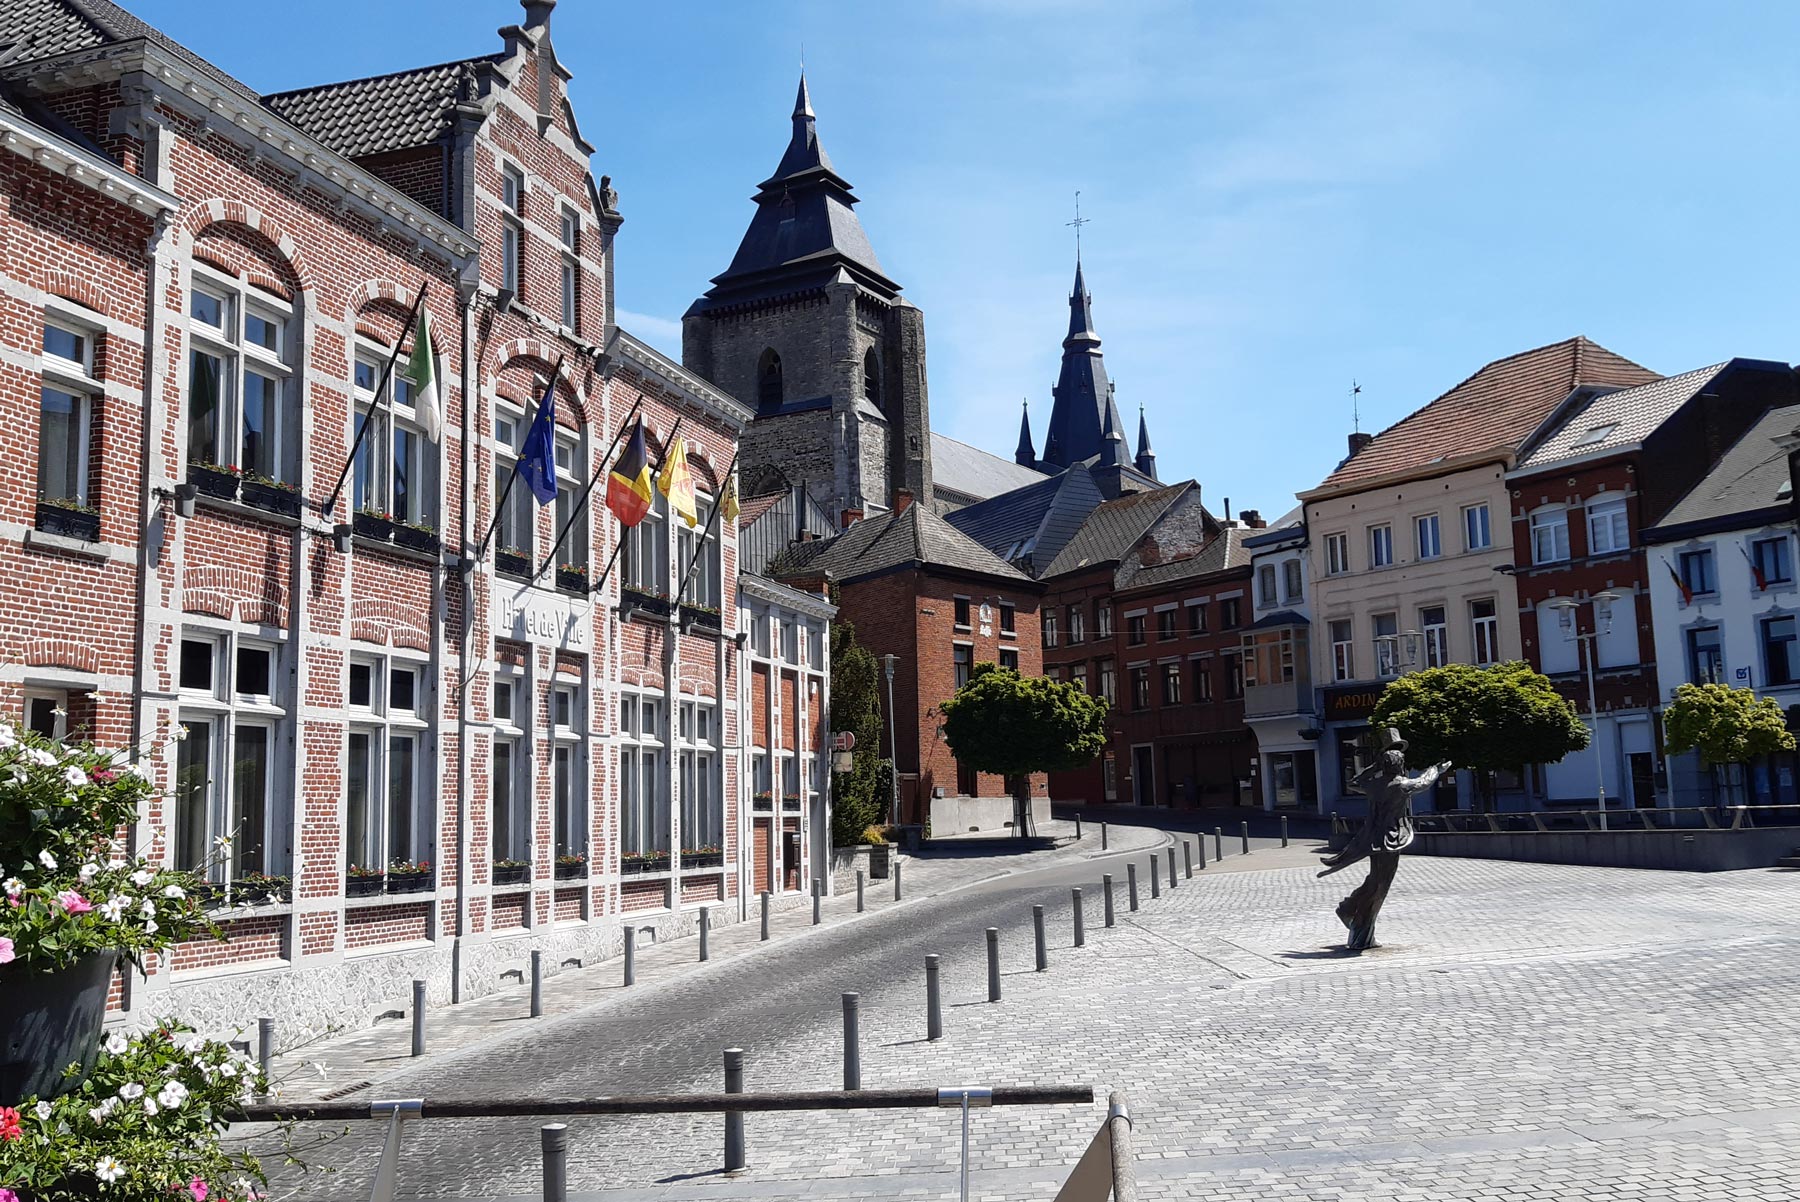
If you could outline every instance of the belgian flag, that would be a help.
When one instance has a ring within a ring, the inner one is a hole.
[[[606,496],[606,505],[625,527],[633,527],[645,517],[654,501],[654,487],[650,469],[643,420],[639,417],[623,452],[613,466],[609,474]]]

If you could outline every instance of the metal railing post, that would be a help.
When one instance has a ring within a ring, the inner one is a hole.
[[[425,1054],[425,1008],[427,984],[424,980],[416,979],[413,981],[412,1022],[412,1040],[411,1055],[416,1058]]]
[[[1135,1171],[1132,1155],[1131,1138],[1132,1123],[1125,1093],[1115,1090],[1109,1095],[1108,1128],[1111,1157],[1113,1202],[1136,1202]]]
[[[939,955],[932,954],[925,957],[926,1002],[927,1008],[927,1040],[932,1041],[942,1038],[942,1011],[941,1004]]]
[[[1103,874],[1103,918],[1104,926],[1109,928],[1115,926],[1114,897],[1114,889],[1113,876],[1109,874]]]
[[[1135,862],[1127,862],[1128,908],[1130,912],[1137,912],[1139,908],[1139,900],[1137,876],[1137,866]]]
[[[275,1054],[275,1021],[273,1017],[260,1017],[258,1021],[258,1062],[260,1073],[266,1085],[270,1079],[272,1064]]]
[[[995,927],[990,927],[985,930],[987,953],[988,990],[988,1002],[997,1002],[1001,1000],[1001,980],[999,954],[999,930]]]
[[[859,1011],[860,995],[855,992],[843,992],[842,997],[844,1037],[843,1062],[844,1090],[851,1091],[861,1089],[860,1051],[860,1018]]]
[[[529,1015],[533,1018],[542,1017],[542,976],[543,954],[540,949],[533,949],[530,954],[530,986]]]
[[[770,940],[770,893],[765,890],[760,895],[760,941],[766,941]]]
[[[567,1202],[567,1174],[568,1126],[562,1123],[545,1124],[540,1130],[542,1161],[542,1202]]]
[[[623,929],[623,985],[632,986],[635,982],[635,956],[636,926],[626,925]]]
[[[865,871],[859,868],[856,872],[856,908],[858,913],[865,912]]]
[[[1186,878],[1193,878],[1193,864],[1192,845],[1188,840],[1182,839],[1183,859]]]
[[[1040,904],[1034,904],[1032,908],[1035,944],[1035,967],[1038,972],[1046,971],[1048,967],[1048,957],[1044,907]]]
[[[1079,887],[1073,887],[1071,891],[1072,909],[1073,946],[1080,947],[1085,945],[1083,900],[1082,891]]]
[[[698,949],[698,959],[703,962],[708,961],[710,957],[709,937],[710,933],[710,906],[703,906],[699,908],[698,927],[699,944]]]
[[[745,1139],[744,1116],[741,1111],[727,1111],[724,1117],[724,1167],[727,1172],[745,1168]],[[742,1048],[726,1048],[723,1053],[724,1073],[724,1093],[744,1093],[744,1053]],[[765,902],[768,895],[764,893]]]

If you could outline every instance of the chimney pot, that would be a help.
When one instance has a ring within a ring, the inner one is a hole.
[[[548,28],[552,11],[557,0],[521,0],[525,13],[524,29]]]
[[[1244,525],[1249,528],[1256,529],[1266,528],[1266,522],[1262,519],[1259,511],[1254,509],[1240,510],[1240,517]]]
[[[1373,441],[1374,435],[1363,432],[1356,432],[1348,435],[1348,445],[1349,455],[1353,457],[1371,442]]]

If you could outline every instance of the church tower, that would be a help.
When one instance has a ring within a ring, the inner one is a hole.
[[[887,508],[900,488],[926,504],[932,495],[923,313],[900,295],[900,286],[885,274],[854,212],[851,186],[835,169],[820,143],[806,81],[802,74],[792,120],[791,140],[773,175],[758,186],[753,217],[733,260],[683,318],[683,365],[750,405],[757,415],[741,439],[740,472],[747,496],[801,483],[836,515]]]
[[[1046,433],[1042,463],[1046,470],[1062,469],[1107,453],[1110,436],[1124,437],[1093,319],[1091,298],[1085,286],[1082,267],[1078,259],[1070,303],[1071,313],[1058,382],[1053,391],[1053,406]]]

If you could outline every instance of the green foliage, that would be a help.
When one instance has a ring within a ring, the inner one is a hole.
[[[1039,772],[1069,771],[1087,765],[1099,757],[1106,744],[1106,703],[1075,686],[1040,677],[1030,677],[986,663],[976,665],[970,681],[942,704],[945,740],[958,761],[968,768],[1013,779]]]
[[[1536,763],[1553,763],[1589,745],[1589,734],[1572,705],[1557,692],[1549,679],[1522,662],[1514,661],[1485,667],[1457,664],[1410,673],[1386,685],[1369,722],[1375,730],[1396,726],[1408,743],[1407,762],[1416,769],[1443,762],[1485,773]]]
[[[841,847],[861,843],[866,829],[886,816],[891,803],[892,782],[889,762],[879,754],[883,744],[882,667],[873,655],[857,642],[853,623],[839,620],[830,626],[831,697],[830,720],[832,732],[849,732],[855,736],[852,771],[833,776],[832,844]]]
[[[1796,738],[1788,731],[1784,711],[1774,699],[1758,697],[1753,689],[1716,684],[1699,685],[1685,684],[1679,687],[1673,700],[1664,712],[1666,752],[1677,755],[1696,749],[1708,765],[1743,763],[1777,751],[1795,750]]]

